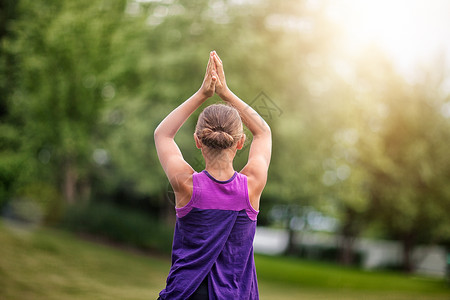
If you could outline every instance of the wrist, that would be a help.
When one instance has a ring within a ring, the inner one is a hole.
[[[194,95],[199,101],[204,102],[209,98],[213,95],[209,95],[206,93],[201,89],[199,89]]]
[[[219,93],[218,94],[221,99],[225,101],[229,101],[233,94],[229,88],[228,87],[224,89],[222,89],[224,90]]]

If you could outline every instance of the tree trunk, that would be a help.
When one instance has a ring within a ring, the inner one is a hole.
[[[92,191],[92,185],[90,180],[78,180],[78,185],[79,187],[77,195],[78,195],[79,201],[83,202],[84,203],[88,202],[90,200]]]
[[[287,255],[294,255],[296,252],[296,248],[295,241],[294,236],[295,238],[295,231],[290,227],[292,226],[288,226],[287,231],[288,229],[288,241],[286,251],[285,251]]]
[[[67,203],[72,204],[76,203],[76,189],[78,177],[75,166],[69,158],[64,164],[63,171],[63,177],[62,188],[64,197]]]
[[[295,232],[293,228],[291,223],[294,217],[297,215],[298,209],[296,206],[289,205],[288,207],[287,205],[286,216],[286,229],[288,233],[288,240],[287,247],[285,253],[287,255],[292,255],[296,254],[297,246],[296,248],[295,239]]]
[[[342,264],[347,266],[353,264],[354,260],[354,250],[353,248],[355,237],[351,236],[343,235],[340,238],[340,253],[339,262]]]
[[[413,248],[415,243],[413,234],[405,234],[402,239],[403,257],[403,268],[405,272],[410,273],[414,270],[414,264],[411,256]]]
[[[354,242],[359,233],[361,229],[356,219],[357,215],[354,211],[349,208],[345,210],[346,215],[345,218],[345,222],[342,227],[340,240],[339,245],[339,262],[344,265],[350,265],[354,263]]]

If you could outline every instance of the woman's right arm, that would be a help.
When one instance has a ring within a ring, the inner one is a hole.
[[[252,206],[257,210],[259,209],[259,200],[267,180],[267,175],[271,157],[271,151],[272,141],[270,128],[263,118],[251,107],[234,94],[227,86],[222,62],[217,54],[214,51],[214,60],[218,78],[215,88],[216,93],[225,101],[237,109],[245,126],[251,131],[253,138],[249,153],[248,162],[240,172],[248,177],[248,181],[249,195]]]
[[[177,208],[181,205],[185,204],[189,201],[192,191],[192,175],[194,172],[193,168],[185,161],[180,150],[175,141],[175,136],[179,129],[196,109],[210,97],[214,95],[214,89],[217,78],[214,68],[213,58],[211,53],[209,58],[205,76],[202,85],[198,91],[175,109],[159,124],[154,133],[154,139],[158,157],[163,168],[174,190],[176,196]]]

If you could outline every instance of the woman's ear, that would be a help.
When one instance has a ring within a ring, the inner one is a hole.
[[[243,133],[241,137],[237,143],[237,150],[241,150],[243,148],[245,141],[246,137],[247,136]]]
[[[194,138],[196,145],[196,146],[198,149],[202,149],[202,144],[200,140],[196,134],[195,132],[194,134]]]

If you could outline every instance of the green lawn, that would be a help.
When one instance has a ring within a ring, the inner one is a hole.
[[[294,258],[278,257],[256,256],[256,263],[262,299],[277,299],[276,294],[285,289],[282,299],[400,299],[450,299],[450,287],[442,280],[438,280],[425,277],[409,276],[391,272],[370,272],[357,269],[345,268],[336,265],[298,260]]]
[[[49,229],[19,229],[0,221],[0,299],[37,299],[156,299],[159,291],[163,288],[170,265],[170,258],[144,255],[82,240],[67,232]],[[393,273],[367,272],[351,269],[345,269],[332,265],[307,262],[289,258],[277,258],[257,255],[256,259],[261,299],[385,299],[450,299],[450,290],[443,281],[419,277],[409,277]]]

